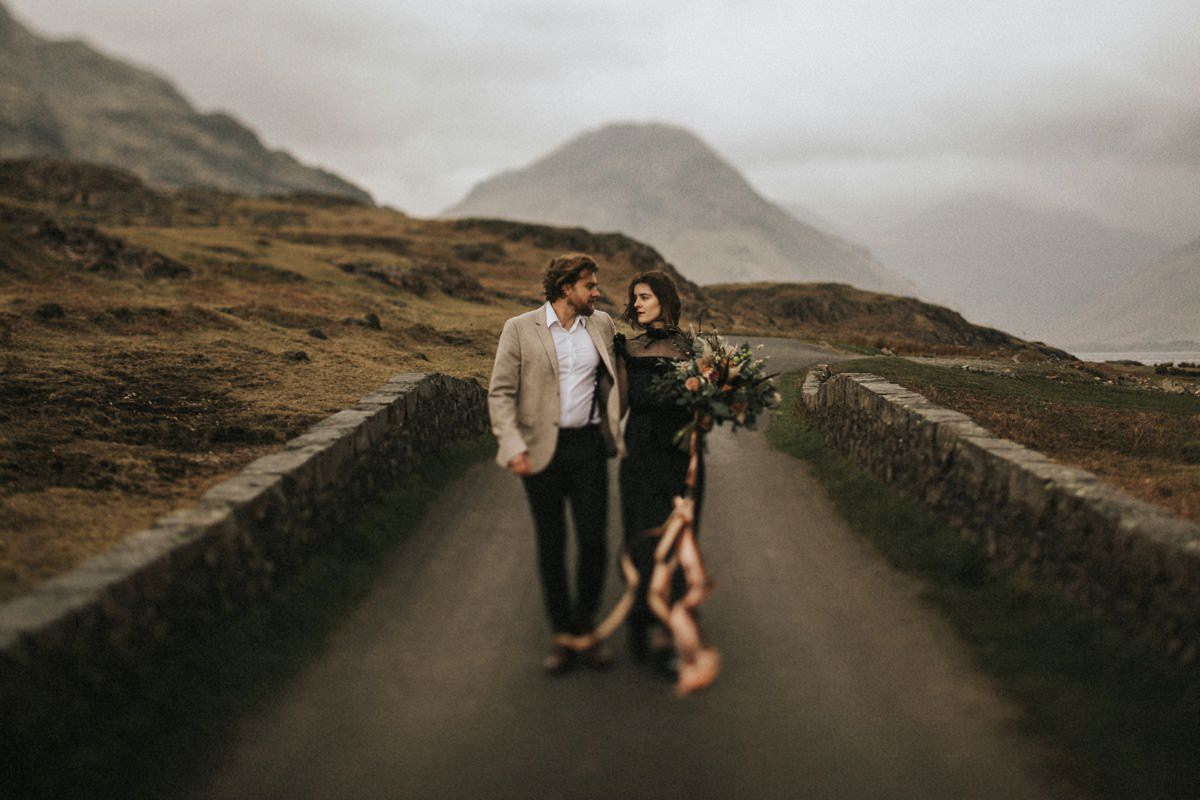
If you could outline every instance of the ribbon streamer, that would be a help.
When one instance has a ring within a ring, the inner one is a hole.
[[[683,494],[674,498],[674,508],[661,529],[660,540],[655,551],[655,565],[648,582],[647,601],[649,607],[671,633],[678,663],[678,675],[674,693],[681,697],[706,687],[715,680],[720,669],[720,657],[716,648],[704,644],[696,617],[696,609],[712,592],[714,585],[705,568],[694,530],[695,496],[701,440],[702,421],[697,414],[689,439],[690,455]],[[620,562],[626,585],[625,592],[605,619],[590,632],[580,635],[558,634],[554,643],[579,651],[589,649],[610,636],[623,622],[633,606],[640,579],[628,551],[622,551]],[[682,568],[687,589],[682,597],[671,604],[670,597],[674,574]]]

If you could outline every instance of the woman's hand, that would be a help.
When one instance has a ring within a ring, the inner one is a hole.
[[[532,470],[528,455],[528,452],[523,452],[510,459],[507,465],[508,469],[518,476],[527,476],[532,474]]]

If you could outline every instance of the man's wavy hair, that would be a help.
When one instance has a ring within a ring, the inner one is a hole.
[[[638,284],[647,284],[660,304],[660,318],[666,327],[673,328],[678,326],[681,312],[681,303],[675,283],[666,272],[659,270],[652,270],[635,274],[629,281],[627,292],[627,306],[622,316],[635,330],[647,327],[640,324],[637,319],[635,288]]]
[[[564,287],[574,284],[587,272],[598,273],[599,267],[597,263],[591,256],[581,253],[567,253],[556,257],[551,260],[543,275],[543,286],[547,300],[552,302],[565,295]]]

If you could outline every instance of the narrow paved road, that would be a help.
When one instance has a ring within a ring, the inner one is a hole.
[[[826,496],[801,463],[772,449],[761,434],[717,432],[711,440],[703,545],[718,587],[703,611],[706,632],[723,653],[724,673],[711,690],[681,701],[672,697],[671,684],[628,660],[621,635],[614,639],[619,661],[610,673],[583,671],[550,679],[538,669],[547,641],[535,573],[532,526],[518,481],[489,463],[473,467],[398,551],[374,593],[346,623],[325,655],[307,669],[274,706],[246,721],[218,773],[198,796],[216,798],[811,798],[991,798],[1011,800],[1049,796],[1036,780],[1037,751],[1012,732],[1015,714],[976,671],[945,623],[918,599],[919,584],[895,572],[835,515]],[[828,357],[815,350],[773,340],[768,345],[775,369],[793,369]],[[610,541],[619,541],[614,504]],[[614,569],[609,594],[620,594]]]

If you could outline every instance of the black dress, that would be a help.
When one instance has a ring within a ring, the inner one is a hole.
[[[673,509],[675,497],[683,493],[690,453],[673,442],[675,434],[692,420],[690,411],[677,405],[674,398],[654,388],[654,380],[672,370],[670,362],[687,356],[684,340],[678,332],[664,334],[652,329],[627,342],[618,335],[616,350],[625,368],[629,414],[625,430],[626,457],[620,463],[619,480],[625,544],[641,578],[635,604],[629,618],[635,649],[641,645],[638,641],[654,618],[646,602],[646,589],[654,564],[654,551],[659,541],[653,534],[659,531]],[[695,530],[698,535],[704,483],[703,458],[701,454],[695,489]],[[680,570],[676,573],[672,591],[672,600],[682,596],[686,584]]]

